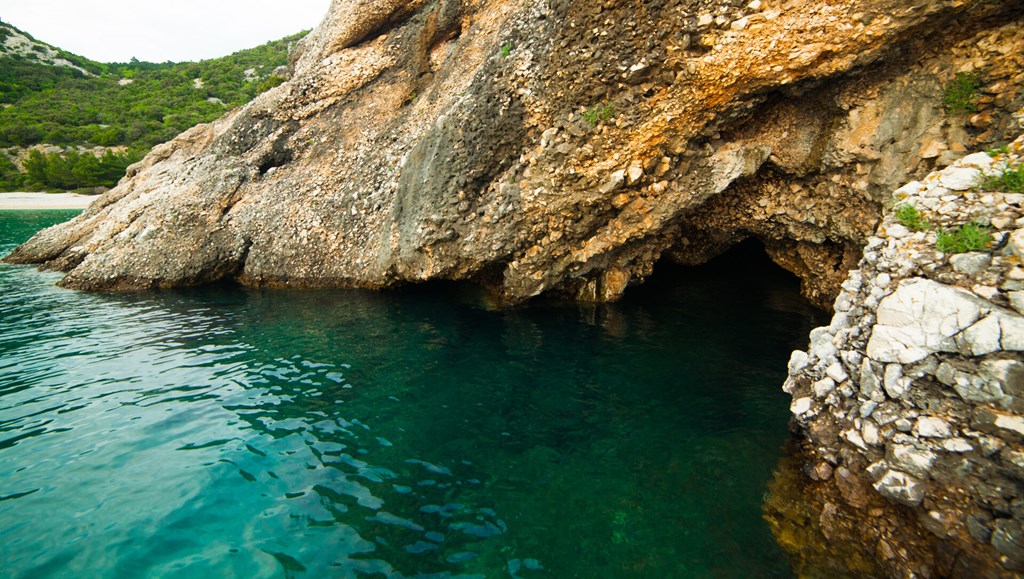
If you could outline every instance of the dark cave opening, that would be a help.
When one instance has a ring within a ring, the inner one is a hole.
[[[738,243],[719,255],[703,264],[695,266],[681,265],[664,257],[656,263],[653,274],[645,279],[643,284],[629,288],[624,296],[624,300],[641,300],[656,299],[661,295],[674,292],[680,284],[686,284],[703,279],[730,280],[738,290],[751,285],[776,287],[781,291],[789,290],[800,299],[800,278],[773,262],[766,252],[764,243],[752,237]]]

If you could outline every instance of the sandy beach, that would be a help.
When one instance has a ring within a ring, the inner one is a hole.
[[[0,210],[41,210],[64,209],[84,209],[100,196],[83,195],[71,193],[10,192],[12,193],[0,193]]]

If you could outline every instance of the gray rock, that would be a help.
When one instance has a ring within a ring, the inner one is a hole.
[[[887,458],[890,464],[899,469],[923,479],[927,479],[938,455],[930,451],[919,449],[909,445],[891,444],[888,449]]]
[[[994,530],[991,537],[991,544],[1002,554],[1017,562],[1024,561],[1024,530],[1018,521],[1007,519],[999,519],[994,522]]]
[[[866,420],[861,429],[861,436],[863,441],[867,444],[873,446],[878,446],[882,441],[880,432],[877,426],[873,423]]]
[[[952,434],[950,425],[946,420],[936,417],[919,417],[915,424],[914,429],[917,436],[924,438],[949,438]]]
[[[802,397],[794,400],[791,404],[790,409],[793,414],[799,417],[804,415],[811,410],[813,400],[808,397]]]
[[[872,486],[884,497],[910,507],[915,507],[921,504],[925,495],[925,486],[923,482],[909,474],[895,470],[889,470]]]
[[[957,371],[955,367],[947,362],[941,363],[936,371],[935,376],[942,384],[952,387],[956,382]]]
[[[926,189],[926,186],[918,181],[912,181],[907,183],[896,190],[893,194],[894,198],[901,199],[907,197],[916,196]]]
[[[1006,431],[1012,432],[1020,436],[1024,436],[1024,417],[1010,414],[997,413],[997,416],[994,422],[996,427]]]
[[[1005,394],[997,380],[987,380],[978,376],[974,376],[964,373],[958,373],[955,379],[954,388],[960,397],[969,402],[979,403],[1002,402],[1005,398]]]
[[[611,173],[605,183],[600,186],[598,190],[603,194],[607,194],[620,188],[624,184],[626,177],[626,170],[618,170]]]
[[[871,416],[878,407],[878,403],[871,400],[868,400],[861,405],[859,413],[861,417],[866,419]]]
[[[942,442],[942,448],[948,452],[959,453],[965,453],[973,451],[974,447],[964,438],[952,438]]]
[[[979,374],[981,378],[997,382],[1005,394],[1012,396],[1020,396],[1024,391],[1024,362],[1017,359],[1003,359],[999,360],[984,360],[979,367]]]
[[[909,236],[911,232],[907,227],[897,223],[890,223],[886,228],[885,232],[888,237],[894,239],[901,239]]]
[[[850,429],[842,433],[843,438],[844,438],[862,451],[866,451],[868,447],[860,433],[860,432],[854,429]]]
[[[1020,314],[1024,314],[1024,291],[1018,291],[1012,291],[1007,294],[1009,300],[1012,307]]]
[[[864,358],[861,365],[859,384],[861,394],[866,398],[871,398],[874,393],[879,390],[880,384],[878,377],[875,370],[874,365],[870,359]]]
[[[990,519],[984,518],[977,516],[972,516],[967,519],[966,525],[970,534],[974,539],[983,544],[988,544],[993,533],[989,527]]]
[[[894,292],[882,300],[877,311],[877,321],[867,346],[867,355],[876,361],[908,364],[919,361],[936,352],[954,352],[958,350],[952,338],[976,322],[990,305],[973,294],[933,281],[919,278],[902,281]]]
[[[842,330],[844,330],[850,327],[850,317],[846,312],[838,311],[834,316],[829,327],[830,331],[837,334]]]
[[[1024,317],[1019,315],[1008,314],[999,316],[1001,335],[1001,345],[1004,350],[1011,351],[1024,351]]]
[[[877,481],[881,479],[885,473],[889,471],[890,467],[885,460],[880,460],[871,464],[865,469],[872,481]]]
[[[961,352],[968,355],[980,356],[1000,350],[1001,331],[1000,316],[996,315],[989,315],[969,327],[959,336],[955,340]]]
[[[811,331],[810,336],[810,357],[830,365],[831,361],[836,357],[838,351],[833,343],[834,335],[829,332],[829,327],[820,327]]]
[[[951,166],[945,169],[940,174],[939,182],[944,187],[954,191],[965,191],[978,186],[982,178],[981,172],[977,168]]]
[[[848,375],[841,363],[837,361],[829,366],[826,370],[826,375],[836,383],[841,383],[848,379]]]
[[[1005,446],[1005,442],[998,438],[991,436],[982,436],[977,439],[981,446],[982,454],[987,457],[989,457],[1001,451]]]
[[[1008,246],[1013,253],[1020,259],[1024,260],[1024,229],[1017,229],[1010,234]]]
[[[973,293],[986,300],[993,301],[999,296],[999,292],[998,288],[980,284],[976,284],[970,289]]]
[[[888,364],[885,368],[884,379],[883,383],[885,391],[890,398],[898,400],[903,398],[909,389],[911,381],[902,376],[903,367],[899,364]]]
[[[993,158],[985,152],[978,152],[967,155],[960,160],[958,164],[962,166],[974,167],[986,172],[993,164]]]
[[[1000,452],[1000,458],[1002,459],[1004,466],[1009,466],[1014,468],[1018,474],[1018,478],[1024,478],[1024,450],[1020,450],[1010,447],[1004,447]]]
[[[957,254],[950,257],[950,262],[954,269],[959,272],[970,275],[976,275],[987,269],[991,263],[991,255],[987,253],[977,252]]]
[[[794,394],[798,386],[797,381],[791,376],[785,380],[783,385],[782,390],[786,393],[791,395]]]
[[[790,375],[794,375],[801,371],[808,366],[808,354],[801,350],[796,350],[791,353],[791,355],[788,366],[788,371]]]
[[[835,389],[836,384],[835,381],[827,377],[812,384],[812,389],[816,398],[824,398]]]
[[[880,425],[884,426],[894,422],[907,413],[892,402],[886,402],[884,403],[880,403],[873,416],[874,420]]]

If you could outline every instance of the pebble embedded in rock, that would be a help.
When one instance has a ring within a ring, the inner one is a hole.
[[[914,426],[914,430],[918,436],[925,438],[947,438],[951,436],[952,432],[949,424],[946,420],[936,417],[920,417]]]
[[[921,504],[925,494],[924,484],[919,480],[908,474],[894,470],[888,470],[874,486],[879,493],[890,499],[905,505],[913,507]]]

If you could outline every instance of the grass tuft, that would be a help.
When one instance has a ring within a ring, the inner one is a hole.
[[[936,248],[941,252],[948,254],[964,253],[984,250],[993,240],[990,227],[974,223],[970,223],[954,229],[939,231],[937,235]]]
[[[614,106],[610,104],[594,106],[582,114],[583,118],[592,125],[596,125],[601,121],[605,121],[614,118],[615,114]]]
[[[995,191],[1017,193],[1024,193],[1024,164],[1018,164],[1004,170],[1001,174],[990,176],[984,179],[981,185],[982,190],[987,191]]]
[[[972,73],[966,73],[960,72],[946,87],[942,102],[946,111],[951,114],[963,114],[977,112],[976,100],[978,95],[978,90],[981,86],[978,76]]]
[[[996,157],[1002,154],[1007,154],[1009,151],[1008,145],[1004,145],[986,150],[986,153],[991,157]]]
[[[897,221],[912,231],[924,231],[931,228],[930,223],[923,219],[919,211],[913,205],[907,204],[903,204],[895,207],[895,216]]]

